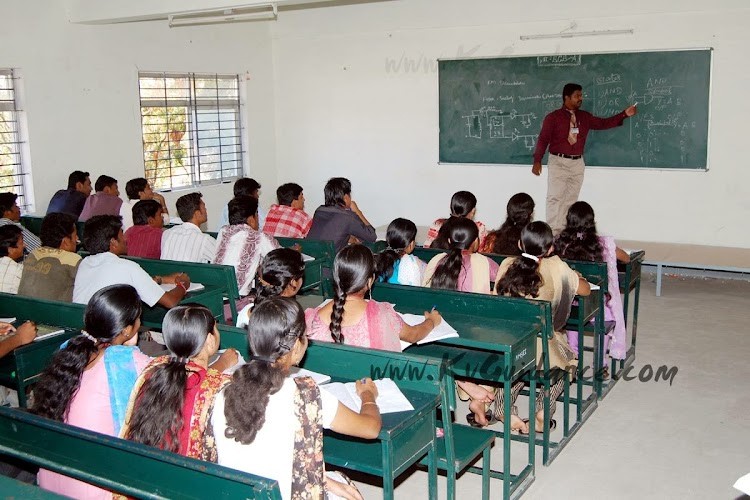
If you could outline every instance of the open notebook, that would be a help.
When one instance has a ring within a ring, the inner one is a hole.
[[[416,343],[420,345],[448,338],[452,338],[459,337],[458,332],[443,318],[439,325],[435,328],[423,339]],[[415,326],[421,324],[425,319],[423,315],[407,314],[398,313],[408,325]],[[413,344],[402,340],[401,343],[401,349],[402,351]]]
[[[187,291],[188,293],[202,290],[206,287],[200,283],[191,283]],[[161,287],[166,293],[174,289],[177,286],[174,284],[162,284]]]
[[[378,389],[378,397],[376,401],[381,414],[391,413],[405,411],[410,411],[414,409],[410,402],[397,386],[393,380],[387,378],[374,381]],[[346,384],[337,382],[323,385],[319,388],[335,396],[343,404],[357,413],[361,410],[362,402],[356,392],[356,387],[354,381]]]

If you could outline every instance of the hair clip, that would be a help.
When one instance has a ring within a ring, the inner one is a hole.
[[[530,259],[536,262],[537,263],[539,263],[540,260],[539,257],[529,254],[524,252],[524,253],[521,254],[523,258],[524,257]]]
[[[252,355],[248,356],[248,361],[253,360],[264,362],[269,364],[273,364],[275,361],[267,357],[261,356]]]
[[[98,344],[99,340],[84,330],[82,330],[80,335],[86,338],[91,341],[96,345]]]
[[[185,357],[171,356],[172,359],[181,364],[185,364],[186,365],[190,362],[190,358],[189,357]]]
[[[585,233],[582,231],[576,233],[576,238],[579,240],[583,240],[585,237]]]

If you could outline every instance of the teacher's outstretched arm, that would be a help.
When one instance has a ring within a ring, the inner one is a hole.
[[[543,121],[542,128],[538,137],[536,146],[533,158],[532,173],[537,176],[541,175],[542,169],[542,159],[550,143],[552,134],[552,119],[550,115],[547,115]]]

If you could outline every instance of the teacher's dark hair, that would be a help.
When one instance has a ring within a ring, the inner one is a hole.
[[[348,179],[341,177],[336,177],[329,179],[324,188],[325,206],[345,206],[344,196],[351,194],[351,183]]]
[[[507,214],[506,219],[500,228],[492,232],[488,235],[488,239],[494,240],[492,251],[493,253],[505,255],[520,255],[520,251],[518,247],[521,231],[527,224],[531,222],[535,206],[534,200],[526,193],[517,193],[509,199],[506,209]]]
[[[291,351],[298,339],[305,340],[306,325],[302,307],[292,298],[272,297],[255,307],[247,325],[249,349],[253,355],[264,359],[250,358],[247,363],[234,372],[231,383],[225,390],[225,405],[224,412],[227,424],[224,436],[244,444],[251,444],[266,421],[266,410],[271,395],[277,393],[283,385],[286,375],[285,371],[277,364],[278,359]]]
[[[140,443],[178,453],[180,444],[179,436],[183,425],[183,416],[182,412],[188,377],[187,363],[189,359],[197,355],[203,347],[209,335],[213,334],[216,323],[212,313],[204,306],[197,304],[183,304],[170,309],[164,317],[162,328],[166,346],[172,355],[166,363],[157,365],[150,369],[137,394],[125,438]]]
[[[395,263],[401,259],[405,254],[405,250],[409,245],[415,241],[417,230],[415,223],[407,219],[401,218],[397,218],[390,223],[387,229],[386,238],[387,248],[375,256],[376,275],[383,281],[388,281],[394,273],[394,269]]]
[[[528,257],[520,256],[515,259],[506,272],[496,285],[496,294],[518,297],[537,297],[542,283],[542,278],[538,271],[540,263]],[[540,260],[546,256],[553,242],[553,236],[550,227],[543,221],[530,222],[522,231],[520,240],[522,252],[536,257]]]
[[[448,236],[448,241],[449,249],[447,255],[440,262],[437,266],[430,281],[430,287],[433,288],[454,290],[458,288],[458,280],[463,263],[462,250],[468,250],[479,237],[477,225],[472,220],[458,217],[454,217],[444,224],[445,231]]]
[[[601,244],[599,240],[596,227],[594,210],[589,204],[583,201],[577,201],[569,208],[566,218],[566,228],[558,235],[555,245],[557,253],[561,258],[569,260],[592,261],[603,261]]]
[[[85,332],[96,339],[96,343],[88,337],[82,335],[71,338],[66,345],[55,353],[34,389],[34,401],[31,412],[53,420],[63,422],[67,416],[71,400],[79,389],[81,377],[85,368],[91,361],[100,348],[106,348],[125,328],[134,324],[141,314],[141,301],[135,288],[129,285],[113,285],[101,289],[92,296],[85,310],[84,317]]]
[[[576,91],[582,91],[582,86],[578,84],[574,83],[567,83],[563,88],[562,95],[564,101],[565,96],[566,97],[570,97]]]
[[[374,258],[372,253],[365,245],[357,244],[348,246],[339,251],[334,261],[333,277],[334,283],[334,290],[333,307],[329,329],[335,343],[344,343],[341,325],[347,296],[367,289],[369,279],[374,278]]]

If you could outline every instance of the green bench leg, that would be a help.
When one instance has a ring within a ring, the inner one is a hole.
[[[488,447],[483,450],[482,457],[483,462],[482,479],[482,500],[489,500],[490,496],[489,494],[490,488],[490,447]],[[455,476],[454,479],[455,482]]]

